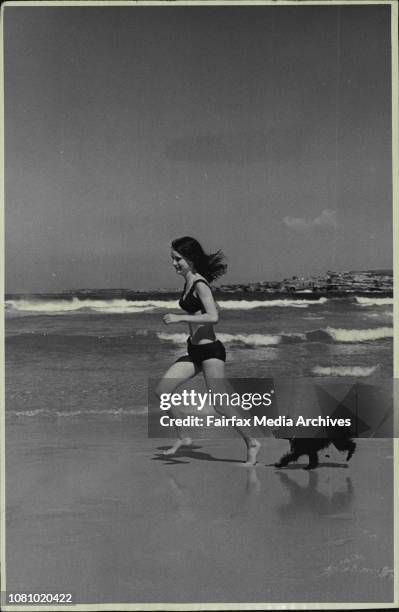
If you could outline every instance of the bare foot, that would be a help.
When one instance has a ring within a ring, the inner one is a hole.
[[[174,455],[181,446],[189,446],[193,443],[192,442],[191,438],[186,437],[188,438],[178,439],[177,439],[173,446],[165,451],[164,450],[162,454],[167,456]]]
[[[254,466],[257,462],[257,456],[261,447],[260,443],[256,440],[252,440],[250,444],[247,448],[247,460],[244,465],[249,466]]]

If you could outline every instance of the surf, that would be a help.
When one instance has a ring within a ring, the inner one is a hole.
[[[259,300],[218,300],[218,307],[231,310],[249,310],[259,308],[289,307],[300,308],[307,308],[312,305],[322,305],[327,302],[327,298],[322,297],[314,300],[300,299],[295,300],[293,299],[281,299]]]
[[[156,310],[178,310],[178,300],[146,299],[140,300],[114,299],[98,300],[98,299],[74,297],[70,299],[56,299],[52,300],[40,299],[10,299],[5,302],[7,313],[24,313],[48,315],[58,315],[85,312],[108,314],[139,314]],[[261,308],[280,307],[307,308],[312,305],[324,305],[327,301],[326,297],[315,300],[294,300],[290,299],[262,300],[217,300],[218,308],[226,310],[249,310]]]
[[[336,376],[343,377],[347,376],[352,377],[367,377],[372,375],[379,367],[378,365],[369,367],[355,366],[315,366],[312,370],[312,374],[319,376]]]
[[[389,305],[393,305],[393,298],[386,298],[370,297],[366,297],[356,296],[356,301],[359,305],[364,306],[373,306],[375,305],[380,306]]]
[[[216,335],[224,344],[232,344],[236,343],[254,347],[263,346],[275,346],[281,344],[289,344],[305,342],[332,343],[357,343],[374,341],[393,337],[393,328],[389,327],[383,327],[363,329],[348,329],[327,327],[327,328],[295,333],[261,334],[235,334],[221,333]],[[187,335],[184,333],[173,333],[157,332],[156,334],[159,339],[165,341],[169,341],[179,345],[187,343]]]
[[[35,301],[27,300],[6,300],[6,309],[18,312],[42,314],[68,314],[81,311],[114,314],[129,314],[142,313],[159,309],[177,309],[177,302],[174,300],[128,300],[124,299],[104,300],[100,300],[73,298],[70,300],[57,300],[43,301],[39,300]]]

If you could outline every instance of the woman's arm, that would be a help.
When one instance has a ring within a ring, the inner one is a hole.
[[[191,314],[175,315],[171,314],[165,315],[164,320],[165,324],[182,322],[187,323],[206,323],[217,324],[219,317],[215,301],[209,286],[204,283],[198,283],[196,286],[196,290],[205,310],[205,313],[189,315]]]

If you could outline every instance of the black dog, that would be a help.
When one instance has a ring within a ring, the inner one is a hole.
[[[356,443],[350,438],[307,438],[295,437],[293,438],[288,438],[290,443],[290,452],[286,454],[277,462],[274,465],[279,468],[287,466],[291,462],[297,461],[300,456],[304,455],[308,455],[309,459],[309,463],[304,469],[310,470],[318,467],[318,452],[332,444],[340,451],[347,451],[346,461],[349,461],[356,449]]]

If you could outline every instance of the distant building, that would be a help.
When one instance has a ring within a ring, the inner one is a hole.
[[[367,292],[386,292],[391,293],[393,288],[393,276],[392,271],[388,270],[344,271],[338,272],[330,270],[324,275],[304,277],[299,277],[295,275],[290,278],[286,278],[282,281],[262,281],[255,283],[227,285],[220,285],[219,290],[223,292],[235,292],[239,291],[248,292],[268,292],[272,293],[277,292],[287,293],[306,292],[335,292],[344,293]]]

